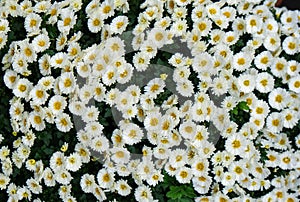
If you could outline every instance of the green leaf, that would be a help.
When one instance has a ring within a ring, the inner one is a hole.
[[[173,199],[177,199],[181,198],[183,194],[182,193],[182,187],[178,186],[171,186],[170,189],[170,191],[168,191],[166,196],[169,198]]]
[[[239,109],[247,111],[249,111],[249,105],[248,107],[247,102],[243,101],[238,104]]]

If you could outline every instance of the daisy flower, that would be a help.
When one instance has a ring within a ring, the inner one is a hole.
[[[262,93],[266,93],[271,92],[274,88],[274,82],[275,82],[273,77],[268,73],[267,72],[263,72],[258,74],[257,73],[256,80],[256,84],[255,88],[260,92]]]
[[[35,194],[38,194],[42,192],[42,187],[37,180],[36,180],[32,178],[31,178],[27,180],[26,179],[26,184],[30,191]]]
[[[53,112],[52,113],[56,115],[60,113],[64,110],[67,105],[67,103],[65,97],[64,97],[60,95],[55,95],[51,97],[48,104],[49,109]]]
[[[113,183],[115,183],[114,173],[113,173],[109,171],[104,168],[100,169],[97,175],[97,180],[100,186],[100,187],[105,188],[111,188],[112,185],[113,187]]]
[[[8,69],[5,72],[4,77],[3,79],[5,84],[9,89],[13,89],[16,84],[17,83],[19,79],[19,76],[15,71]]]
[[[81,156],[77,153],[74,153],[70,154],[70,156],[66,157],[66,168],[67,170],[75,172],[75,171],[79,170],[82,165]]]
[[[174,33],[174,36],[181,36],[185,34],[187,30],[188,24],[187,26],[187,21],[184,19],[179,19],[181,20],[177,20],[172,24],[171,29],[172,30],[170,30],[173,35]]]
[[[173,154],[169,157],[169,163],[173,166],[171,167],[178,168],[179,168],[183,166],[187,163],[187,158],[186,151],[182,149],[176,149],[170,152]]]
[[[295,26],[298,20],[296,12],[290,11],[286,11],[285,13],[284,11],[280,17],[280,20],[283,25],[290,26]]]
[[[246,31],[251,34],[257,33],[257,32],[261,30],[263,23],[262,19],[259,16],[255,15],[249,15],[245,18],[246,26]]]
[[[156,45],[157,48],[161,48],[162,47],[166,44],[167,38],[167,34],[166,30],[165,30],[161,28],[155,28],[153,29],[149,32],[147,37],[148,39],[153,41]]]
[[[274,76],[279,77],[283,77],[285,74],[287,70],[287,66],[288,64],[286,59],[282,57],[276,57],[273,62],[270,68],[271,68],[271,72]]]
[[[245,52],[240,52],[238,53],[233,56],[232,65],[235,70],[239,71],[243,71],[249,68],[251,64],[252,61],[252,57],[249,57],[249,53]]]
[[[90,15],[92,16],[89,16],[88,21],[88,29],[93,33],[98,33],[102,28],[104,24],[103,20],[101,15],[99,15],[95,12]]]
[[[264,40],[263,44],[265,48],[269,51],[273,52],[277,50],[280,46],[281,45],[281,41],[279,35],[276,33],[271,33],[267,35]]]
[[[222,38],[224,38],[225,32],[221,30],[217,29],[215,29],[211,31],[210,34],[211,38],[210,36],[210,43],[214,45],[218,44],[225,39]]]
[[[0,32],[0,51],[6,44],[8,39],[7,34],[3,33]]]
[[[109,17],[113,16],[115,12],[114,11],[115,7],[114,9],[114,5],[112,1],[104,1],[100,6],[100,13],[103,17],[103,19],[107,19]]]
[[[54,172],[56,172],[65,168],[66,163],[65,161],[65,157],[63,153],[61,152],[55,152],[55,154],[54,152],[50,158],[50,163],[49,161],[50,167]]]
[[[266,125],[269,131],[275,133],[281,132],[281,131],[283,128],[283,119],[282,114],[277,112],[272,112],[274,113],[269,114],[269,116],[268,116],[266,121]]]
[[[37,105],[41,105],[45,104],[45,103],[47,100],[49,96],[49,94],[45,91],[44,87],[40,85],[35,85],[37,86],[33,87],[29,94],[29,97],[32,98],[33,103]]]
[[[219,77],[216,77],[213,81],[211,88],[212,87],[213,94],[219,96],[223,95],[223,94],[227,93],[229,86],[228,82],[223,78]]]
[[[232,28],[234,32],[235,32],[239,35],[241,35],[245,33],[246,31],[246,24],[244,19],[242,18],[237,18],[233,21],[232,26]]]
[[[30,190],[26,187],[22,186],[24,187],[19,188],[17,191],[18,199],[20,200],[24,199],[27,200],[31,200],[32,195]]]
[[[284,119],[283,120],[283,126],[286,128],[292,128],[297,124],[299,120],[299,116],[297,112],[296,114],[295,111],[290,109],[286,109],[282,111]]]
[[[130,194],[131,193],[131,189],[133,189],[128,185],[127,181],[120,179],[122,180],[119,180],[117,181],[115,186],[118,193],[119,194],[122,196],[126,196]]]
[[[117,17],[113,19],[110,25],[110,30],[111,28],[112,33],[120,34],[125,31],[128,24],[128,17],[126,16],[117,16]]]
[[[84,84],[82,88],[79,89],[79,97],[82,102],[86,104],[90,101],[93,96],[93,87],[89,85],[85,84]]]
[[[121,148],[115,147],[111,149],[110,150],[111,154],[112,153],[111,159],[118,164],[123,163],[128,163],[130,158],[130,154],[128,150],[124,148]]]
[[[182,123],[179,128],[179,131],[183,138],[188,139],[193,139],[196,132],[196,124],[194,122],[190,121],[185,121],[187,122]]]
[[[209,4],[205,6],[205,7],[208,17],[212,18],[216,16],[219,16],[221,12],[219,5],[216,3],[211,3],[213,4]]]
[[[109,148],[109,142],[107,138],[105,136],[101,135],[99,135],[95,136],[95,137],[91,139],[91,142],[89,146],[94,150],[101,153],[105,151]]]
[[[123,129],[122,136],[126,144],[131,145],[135,144],[141,141],[143,137],[143,132],[140,127],[135,124],[132,123],[125,126],[127,127]]]
[[[192,174],[196,176],[207,175],[209,167],[209,162],[205,157],[204,159],[200,159],[195,161],[191,166],[192,172]]]
[[[282,47],[285,52],[290,55],[292,55],[296,54],[299,50],[299,43],[297,38],[290,36],[289,36],[285,38],[282,44]]]
[[[72,29],[76,23],[77,16],[75,14],[71,9],[65,8],[66,9],[62,9],[60,14],[61,20],[60,19],[57,23],[58,30],[63,33],[69,33],[70,29]]]
[[[230,154],[237,155],[245,151],[246,147],[246,143],[247,141],[245,137],[239,134],[235,134],[231,136],[226,140],[225,145],[226,151],[230,152]]]
[[[204,19],[194,22],[196,23],[192,26],[194,26],[194,29],[199,31],[200,36],[204,36],[208,35],[208,34],[211,30],[212,26],[212,22],[209,19],[205,18]]]
[[[280,161],[279,165],[278,166],[283,169],[285,170],[292,169],[294,168],[296,164],[296,160],[294,155],[289,151],[281,153],[279,157]]]
[[[288,61],[287,74],[288,74],[292,76],[296,76],[299,72],[300,70],[300,66],[299,62],[298,62],[294,60],[290,60]]]
[[[145,86],[144,90],[147,96],[148,95],[150,97],[155,98],[159,93],[163,92],[163,88],[165,87],[165,83],[162,79],[158,78],[157,78],[150,80],[146,86]]]
[[[300,93],[300,76],[297,76],[293,77],[289,80],[288,85],[290,90],[296,93]]]
[[[56,118],[55,117],[55,121],[57,129],[63,132],[67,132],[71,130],[72,127],[73,129],[73,122],[72,124],[71,119],[69,115],[65,113],[61,113],[63,114],[58,114]]]
[[[14,87],[13,92],[15,96],[23,98],[27,98],[29,94],[29,93],[33,87],[33,84],[28,80],[24,78],[20,79],[19,78],[15,86]]]
[[[75,90],[76,84],[76,80],[72,72],[65,72],[64,74],[63,72],[59,78],[59,80],[58,84],[59,88],[62,93],[69,94]]]
[[[40,57],[38,61],[39,65],[39,68],[40,72],[43,76],[50,75],[51,73],[50,61],[51,59],[49,55],[48,54],[44,54],[44,55]]]
[[[71,181],[73,178],[70,173],[66,170],[62,169],[64,170],[60,170],[54,173],[54,177],[57,182],[63,185],[68,185]]]
[[[230,46],[234,44],[238,41],[239,37],[236,32],[232,31],[228,32],[227,32],[224,34],[223,41],[226,45]]]
[[[281,88],[277,88],[270,92],[270,93],[268,97],[268,101],[270,106],[275,109],[280,110],[286,107],[288,100],[287,91]]]
[[[34,48],[34,49],[38,54],[38,52],[42,52],[49,48],[50,46],[50,37],[49,39],[48,35],[44,34],[41,34],[37,36],[33,39],[32,44]]]
[[[39,15],[34,13],[29,13],[31,14],[28,14],[25,18],[24,26],[26,30],[29,34],[36,34],[40,32],[40,28],[39,28],[41,24],[42,20],[42,19]]]
[[[238,79],[238,85],[241,92],[248,93],[252,92],[255,88],[255,77],[249,74],[245,74],[241,75]]]
[[[198,72],[198,73],[207,71],[207,69],[208,69],[212,66],[213,66],[212,60],[213,62],[212,56],[208,53],[205,52],[205,53],[200,54],[196,56],[193,60],[193,62],[192,66],[194,70],[194,71]]]
[[[139,201],[153,201],[153,197],[151,191],[151,190],[148,186],[142,185],[138,186],[135,190],[134,195],[136,200]]]
[[[21,54],[26,60],[26,61],[30,63],[36,61],[37,57],[37,55],[35,51],[34,50],[33,45],[28,42],[28,40],[26,40],[22,41],[19,45],[20,45]]]
[[[18,73],[23,74],[21,75],[31,74],[31,71],[28,70],[28,63],[27,63],[25,58],[21,55],[18,55],[14,57],[14,60],[12,64],[13,70],[17,72]]]
[[[177,172],[175,176],[177,181],[182,184],[185,184],[190,182],[193,176],[192,173],[191,168],[186,167],[182,166],[184,167],[180,167]]]
[[[1,181],[0,185],[0,189],[2,190],[6,189],[7,186],[10,181],[10,178],[2,173],[0,173],[0,183]]]
[[[177,92],[179,92],[182,96],[187,97],[191,97],[193,93],[194,90],[192,89],[194,88],[193,83],[189,80],[185,80],[185,81],[178,83],[177,82],[176,88]]]
[[[264,27],[267,32],[270,33],[277,33],[277,32],[279,28],[278,22],[274,19],[272,18],[268,18],[264,23]]]

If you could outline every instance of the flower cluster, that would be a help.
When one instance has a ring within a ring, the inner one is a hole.
[[[11,145],[0,145],[0,156],[2,168],[0,175],[0,190],[6,190],[10,202],[24,199],[39,201],[44,189],[55,186],[61,201],[78,201],[76,194],[71,190],[76,186],[100,201],[106,200],[109,193],[116,193],[122,197],[133,196],[136,201],[158,201],[153,195],[153,188],[164,181],[164,176],[173,177],[178,183],[191,185],[197,194],[196,201],[251,201],[258,197],[260,201],[296,201],[300,193],[300,127],[299,123],[300,115],[300,45],[299,12],[274,7],[275,0],[224,0],[213,3],[209,0],[147,0],[139,5],[139,13],[131,14],[130,2],[125,0],[96,0],[34,1],[27,0],[21,1],[8,0],[0,2],[0,49],[7,51],[2,59],[5,85],[12,93],[9,112],[13,133],[17,136]],[[52,126],[60,132],[73,137],[72,142],[63,142],[50,154],[48,159],[35,157],[32,152],[41,138],[39,134]],[[109,132],[113,124],[104,124],[99,120],[107,118],[104,108],[99,108],[99,103],[112,108],[120,117],[116,127]],[[25,32],[22,39],[12,41],[9,34],[16,18],[23,19]],[[150,78],[146,72],[152,68],[163,69],[158,65],[153,64],[165,51],[169,52],[162,63],[167,71]],[[32,174],[23,184],[12,181],[15,172],[23,167]],[[83,39],[87,31],[98,38],[87,46]],[[82,170],[88,164],[99,166],[96,172]],[[132,148],[140,149],[140,155],[134,154]],[[78,184],[73,184],[79,173]],[[3,143],[7,133],[0,138]],[[137,76],[145,72],[144,77]]]

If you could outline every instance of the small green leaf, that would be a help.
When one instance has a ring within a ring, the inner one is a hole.
[[[178,186],[171,186],[170,189],[170,191],[168,191],[166,196],[169,198],[173,199],[177,199],[181,198],[183,194],[182,193],[182,188]]]

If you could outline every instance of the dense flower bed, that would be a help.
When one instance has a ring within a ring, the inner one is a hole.
[[[0,53],[2,64],[1,112],[0,158],[1,162],[0,183],[0,199],[11,201],[126,201],[298,201],[300,192],[300,132],[299,115],[300,72],[299,12],[274,7],[275,0],[233,0],[213,2],[209,0],[155,0],[137,1],[115,0],[67,0],[59,2],[51,0],[1,0],[0,5]]]

